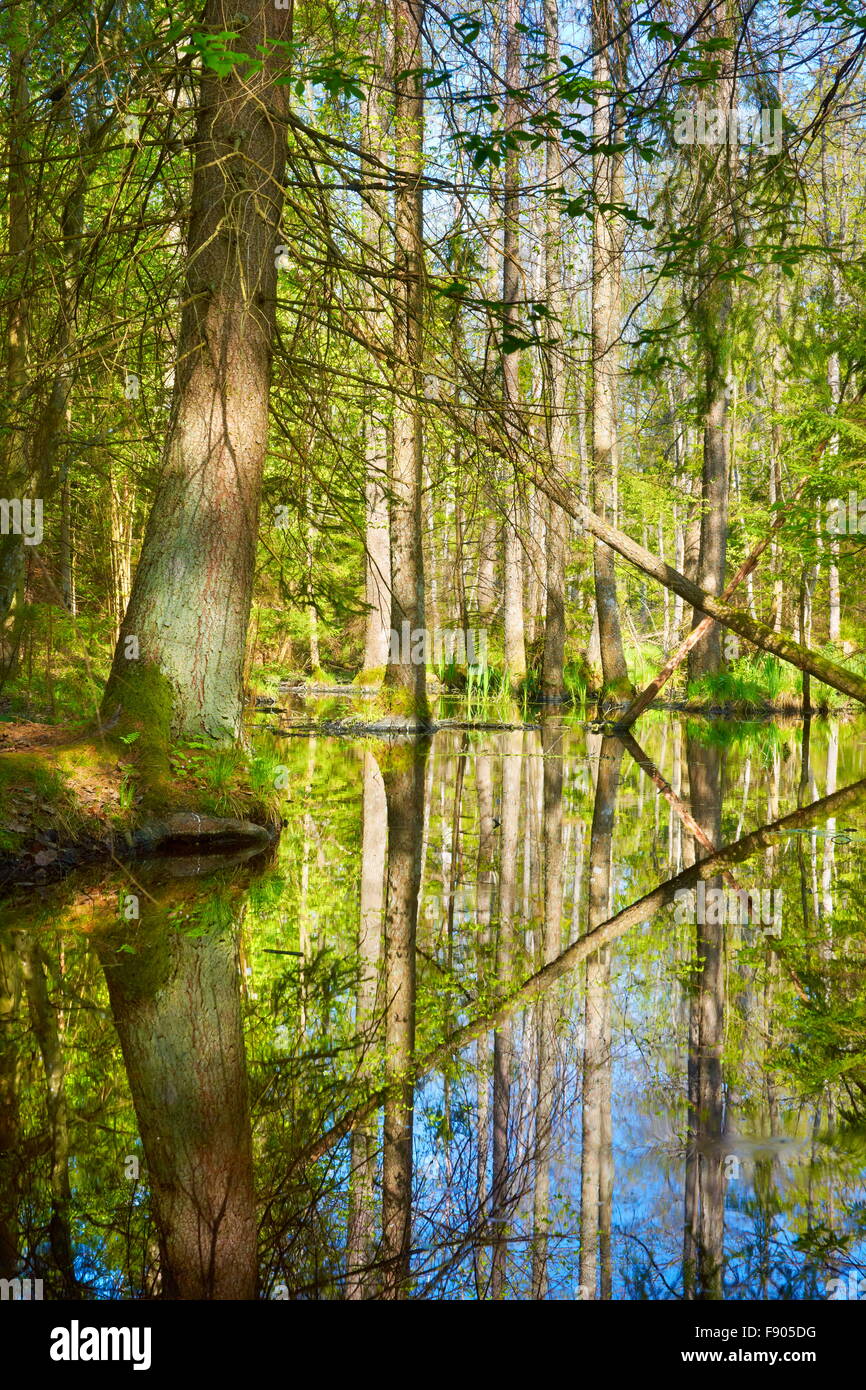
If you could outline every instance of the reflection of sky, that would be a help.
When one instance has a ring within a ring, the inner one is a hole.
[[[274,871],[253,881],[246,900],[241,984],[247,1023],[247,1050],[260,1135],[281,1103],[274,1090],[284,1065],[323,1102],[325,1126],[337,1123],[353,1100],[353,1021],[360,839],[360,760],[350,744],[320,739],[316,787],[309,798],[298,796]],[[738,953],[742,932],[727,939],[728,1023],[725,1080],[736,1089],[723,1153],[737,1161],[725,1194],[725,1297],[821,1297],[826,1279],[866,1265],[866,1181],[856,1153],[816,1142],[817,1163],[808,1167],[817,1101],[794,1099],[792,1081],[779,1074],[776,1133],[763,1120],[766,1057],[760,965]],[[684,1213],[687,1008],[680,976],[692,944],[693,928],[675,926],[670,909],[625,933],[612,947],[613,1297],[680,1297]],[[490,1243],[475,1251],[477,1104],[474,1048],[469,1048],[451,1076],[451,1181],[447,1183],[441,1124],[445,1090],[442,1075],[430,1074],[417,1087],[414,1151],[417,1296],[474,1297],[473,1260],[489,1272]],[[142,1230],[149,1197],[144,1167],[137,1187],[122,1177],[124,1154],[141,1151],[127,1100],[118,1094],[104,1154],[98,1150],[99,1123],[92,1131],[95,1171],[83,1143],[71,1167],[77,1276],[94,1297],[123,1296],[129,1256],[123,1247],[127,1208],[135,1209]],[[574,1298],[579,1284],[583,998],[579,972],[549,992],[563,1015],[555,1043],[559,1081],[552,1144],[549,1267],[550,1297]],[[419,1056],[441,1039],[429,1012],[432,1001],[440,1022],[457,735],[434,740],[422,909],[419,921]],[[636,765],[624,758],[614,826],[614,901],[621,908],[668,876],[671,814]],[[809,900],[824,905],[826,867],[835,911],[847,892],[857,912],[866,830],[866,805],[837,816],[837,830],[852,829],[827,852],[826,821],[804,835],[779,836],[772,877],[785,885],[785,933],[798,926],[797,876],[804,861]],[[792,730],[768,729],[727,748],[723,824],[748,831],[766,821],[769,783],[777,779],[779,816],[797,804],[798,739]],[[508,1281],[513,1297],[530,1297],[535,1071],[534,1015],[531,1010],[512,1018],[514,1053],[512,1163],[520,1170],[522,1190],[508,1235]],[[498,815],[503,740],[496,734],[474,743],[467,758],[453,951],[456,980],[470,998],[476,993],[477,753],[489,752]],[[563,940],[585,929],[592,784],[586,734],[577,728],[566,734],[563,807],[568,849],[564,856]],[[525,734],[517,900],[514,969],[531,970],[523,942],[541,948],[539,734]],[[826,794],[831,735],[838,751],[837,786],[855,781],[866,766],[865,721],[844,728],[818,724],[812,733],[813,797]],[[348,1143],[338,1147],[317,1195],[331,1247],[322,1251],[322,1268],[331,1267],[338,1286],[348,1183]],[[672,742],[661,720],[650,720],[644,746],[671,779]],[[780,976],[773,987],[773,1009],[782,1001],[776,1042],[782,1042],[799,1005]],[[309,1003],[303,1034],[298,1019],[301,974],[297,951],[302,921],[309,936],[305,977]],[[450,1026],[475,1016],[476,1005],[451,995]],[[742,867],[741,882],[763,887],[764,855]],[[261,1172],[270,1179],[290,1150],[277,1161],[257,1149]],[[103,1209],[121,1224],[103,1229],[86,1215]],[[307,746],[299,740],[290,754],[307,768]],[[575,920],[571,898],[575,872],[581,888]],[[30,1262],[40,1268],[50,1257],[41,1244]],[[816,1256],[803,1246],[814,1245],[826,1234],[827,1250]],[[94,1032],[97,1050],[117,1044]],[[743,766],[752,760],[747,795]]]
[[[737,944],[729,948],[728,1010],[743,1015],[746,1055],[736,1073],[737,1094],[728,1132],[715,1149],[728,1168],[724,1205],[724,1286],[726,1298],[824,1298],[828,1278],[866,1267],[866,1181],[857,1164],[811,1134],[816,1107],[778,1094],[776,1134],[760,1129],[762,1062],[759,1021],[749,1017],[750,988],[733,974]],[[682,1297],[686,1100],[684,1029],[688,1010],[675,974],[675,944],[669,911],[655,923],[635,929],[612,950],[612,1122],[614,1185],[612,1209],[612,1297]],[[577,1297],[580,1235],[581,1113],[577,1097],[556,1121],[553,1143],[548,1281],[552,1298]],[[437,1128],[424,1124],[424,1112],[441,1112],[444,1096],[441,1078],[430,1077],[419,1087],[415,1137],[419,1270],[431,1270],[442,1257],[445,1163]],[[637,816],[637,797],[623,779],[614,849],[616,905],[622,907],[647,890],[647,863],[617,858],[616,834]],[[533,1204],[530,1181],[509,1230],[509,1280],[513,1295],[528,1297]],[[474,1149],[455,1139],[455,1175],[451,1185],[451,1211],[467,1213],[474,1197]],[[743,834],[766,818],[767,781],[760,766],[754,768]],[[741,813],[743,751],[729,750],[726,814]],[[573,988],[561,1055],[578,1051],[583,1029],[583,998]],[[469,1256],[435,1288],[436,1296],[473,1296]],[[820,730],[813,753],[813,797],[825,795],[825,743]],[[863,745],[860,737],[847,744],[846,769],[837,786],[862,775]],[[861,855],[866,816],[861,808],[845,811],[844,822],[853,827],[852,852]],[[475,1083],[471,1071],[459,1088],[460,1104],[469,1111],[468,1130],[475,1134]],[[781,838],[782,851],[773,873],[781,882],[798,850],[796,837]],[[526,1074],[531,1062],[528,1052],[519,1059],[514,1089],[528,1115]],[[856,858],[835,862],[835,891],[860,867]],[[531,1123],[524,1114],[523,1131],[511,1141],[515,1161],[531,1139]],[[762,884],[760,861],[754,859],[751,880],[744,868],[741,882]],[[818,1253],[822,1226],[834,1232],[825,1255]],[[823,846],[821,825],[805,841],[818,844],[819,876]],[[644,797],[643,824],[652,807],[652,797]],[[662,833],[668,824],[668,806],[661,806]],[[782,795],[778,815],[792,809]]]

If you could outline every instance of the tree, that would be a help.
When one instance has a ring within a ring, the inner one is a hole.
[[[596,84],[593,112],[592,331],[592,392],[593,494],[595,510],[605,519],[612,519],[613,476],[617,453],[619,343],[621,310],[620,297],[624,231],[624,223],[617,209],[623,202],[623,162],[621,93],[625,86],[627,29],[620,9],[610,0],[595,0],[592,7],[593,79]],[[613,552],[597,540],[594,546],[594,576],[604,694],[615,702],[632,693],[622,645]]]
[[[250,61],[236,60],[224,74],[210,36],[231,30],[235,10],[226,0],[209,0],[206,9],[184,297],[174,397],[161,477],[152,506],[127,611],[121,628],[103,704],[103,717],[146,725],[150,739],[163,740],[171,734],[203,735],[217,741],[235,740],[241,732],[242,677],[253,582],[263,464],[267,445],[271,352],[276,306],[276,248],[284,195],[287,105],[285,41],[290,37],[289,18],[266,0],[256,0],[236,42]]]

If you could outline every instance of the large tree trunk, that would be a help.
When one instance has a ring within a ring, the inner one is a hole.
[[[592,270],[592,421],[594,476],[594,510],[611,521],[613,472],[618,444],[617,430],[621,279],[624,222],[610,209],[623,201],[623,153],[609,149],[620,140],[622,119],[618,96],[625,81],[624,39],[611,0],[592,0],[593,80],[599,85],[593,112],[593,182],[594,188]],[[625,661],[620,627],[613,552],[598,542],[594,547],[594,571],[604,695],[618,701],[632,692]]]
[[[396,390],[393,417],[390,487],[391,573],[391,649],[385,675],[388,703],[397,713],[424,724],[428,717],[424,652],[424,573],[422,536],[423,420],[423,327],[424,271],[422,232],[423,196],[423,47],[422,42],[423,0],[393,0],[395,193],[394,375]],[[408,626],[409,642],[403,641],[404,624]]]
[[[163,474],[150,514],[129,605],[121,630],[102,708],[109,718],[120,708],[132,721],[142,721],[161,738],[173,731],[231,741],[241,728],[243,662],[252,591],[262,473],[267,441],[271,354],[276,302],[275,249],[283,203],[286,154],[286,113],[285,56],[265,55],[261,70],[251,75],[237,68],[223,78],[206,69],[201,81],[185,287],[174,400]],[[252,0],[250,21],[239,27],[229,0],[208,0],[204,26],[208,31],[240,30],[232,48],[253,53],[270,39],[289,39],[288,17],[268,0]]]

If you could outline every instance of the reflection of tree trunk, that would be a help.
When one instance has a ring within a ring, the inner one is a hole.
[[[586,969],[585,1030],[583,1081],[580,1241],[580,1284],[585,1298],[596,1298],[598,1291],[598,1260],[601,1255],[601,1297],[610,1298],[610,1223],[612,1194],[610,1042],[610,956],[607,947],[587,958]],[[616,739],[603,738],[601,743],[590,839],[589,931],[611,916],[613,824],[623,747]]]
[[[18,1273],[18,1147],[20,1136],[19,1071],[20,1067],[19,1045],[21,982],[18,956],[8,936],[0,934],[0,1278],[12,1278]]]
[[[696,950],[698,970],[690,1003],[688,1073],[688,1144],[685,1179],[684,1266],[684,1293],[687,1298],[714,1299],[722,1298],[725,1175],[721,1141],[724,1130],[724,1101],[721,1050],[723,1045],[725,1012],[724,923],[696,924]],[[714,844],[721,844],[722,764],[720,751],[686,738],[692,814]],[[708,851],[693,840],[693,850],[696,863],[707,857]],[[722,888],[722,877],[707,880],[706,891]]]
[[[556,1018],[555,1000],[546,994],[537,1007],[537,1088],[535,1114],[535,1183],[533,1222],[535,1235],[532,1260],[532,1295],[535,1300],[545,1298],[547,1291],[547,1227],[549,1215],[551,1132],[555,1079],[554,1029]],[[544,887],[544,927],[542,964],[548,964],[560,953],[562,934],[563,880],[562,806],[563,783],[562,725],[546,719],[542,729],[544,789],[543,793]]]
[[[504,1237],[510,1202],[509,1164],[509,1120],[512,1062],[513,1027],[510,1017],[494,1032],[493,1085],[493,1165],[490,1210],[494,1228],[491,1279],[491,1295],[495,1300],[504,1296],[507,1246]],[[523,736],[522,730],[505,733],[502,782],[499,919],[496,946],[496,978],[498,991],[503,993],[511,980],[511,950],[516,891]]]
[[[50,1182],[52,1213],[49,1230],[52,1257],[59,1271],[63,1296],[68,1298],[77,1296],[70,1231],[69,1212],[70,1205],[68,1108],[66,1095],[64,1058],[56,1011],[50,1002],[42,952],[30,933],[23,930],[14,930],[12,937],[18,956],[31,1023],[43,1063],[47,1089],[47,1110],[50,1140]]]
[[[491,760],[489,754],[479,754],[476,761],[476,783],[479,824],[479,842],[477,868],[476,909],[478,952],[476,970],[477,986],[480,990],[487,971],[490,940],[490,927],[495,879],[495,846]],[[477,1084],[477,1203],[479,1215],[486,1209],[487,1200],[489,1145],[489,1076],[490,1062],[489,1035],[485,1034],[477,1041],[476,1052]],[[476,1287],[480,1297],[487,1276],[476,1253]]]
[[[387,799],[388,857],[385,921],[385,984],[386,1006],[385,1033],[385,1078],[388,1096],[385,1103],[382,1190],[383,1298],[403,1297],[410,1272],[414,1092],[411,1074],[414,1063],[417,905],[421,880],[427,742],[413,746],[401,745],[388,754],[383,777]]]
[[[384,877],[387,835],[387,804],[383,779],[374,755],[368,751],[364,753],[362,859],[355,1023],[358,1051],[358,1076],[369,1074],[375,1030],[378,968],[380,958],[384,899]],[[370,1269],[374,1244],[374,1185],[376,1154],[376,1121],[372,1118],[354,1129],[352,1134],[347,1246],[346,1299],[362,1299],[371,1292]]]
[[[159,1241],[164,1296],[176,1299],[254,1299],[257,1284],[256,1233],[251,1130],[241,1008],[237,933],[231,927],[195,938],[173,931],[160,919],[149,938],[139,934],[136,956],[115,954],[107,940],[98,943],[146,1160]]]

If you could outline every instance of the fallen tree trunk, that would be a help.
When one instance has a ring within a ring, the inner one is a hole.
[[[679,595],[690,605],[758,647],[775,655],[851,698],[866,704],[866,680],[829,659],[775,631],[766,624],[731,606],[722,599],[709,594],[679,572],[598,516],[555,481],[539,475],[535,480],[539,490],[554,501],[596,538],[603,541],[642,572]]]
[[[715,619],[705,616],[689,633],[653,679],[635,699],[617,722],[617,731],[626,731],[648,706],[712,625]],[[755,546],[726,586],[722,595],[723,601],[727,601],[742,581],[754,571],[760,558],[788,517],[784,514],[779,514],[765,537]],[[808,480],[805,476],[800,481],[791,498],[790,507],[800,496]]]

